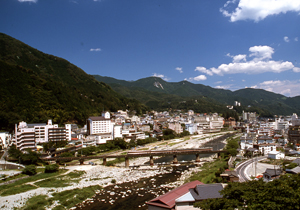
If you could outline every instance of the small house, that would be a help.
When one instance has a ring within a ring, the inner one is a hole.
[[[273,159],[283,159],[285,156],[285,154],[279,151],[272,151],[268,153],[268,158]]]

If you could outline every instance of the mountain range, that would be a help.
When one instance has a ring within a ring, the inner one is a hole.
[[[231,112],[240,113],[244,110],[258,112],[261,116],[288,115],[298,112],[300,107],[300,96],[294,97],[288,97],[263,90],[247,88],[235,91],[217,89],[200,84],[194,84],[188,81],[174,82],[167,82],[157,77],[150,77],[132,81],[119,80],[114,78],[88,74],[81,69],[64,59],[44,53],[24,43],[0,32],[0,130],[13,130],[15,124],[21,121],[25,121],[29,123],[40,123],[52,119],[54,123],[62,124],[67,123],[76,123],[80,125],[84,125],[88,116],[100,115],[103,110],[116,111],[120,109],[132,111],[141,114],[152,109],[157,110],[187,110],[191,109],[198,113],[207,113],[214,112],[223,113]],[[234,107],[234,111],[227,109],[226,105],[233,105],[234,101],[240,102],[242,106]]]
[[[292,97],[288,97],[261,89],[257,89],[247,88],[234,91],[214,88],[200,84],[194,84],[188,81],[172,82],[168,82],[158,77],[151,77],[140,79],[136,81],[130,81],[120,80],[109,77],[105,77],[98,75],[93,75],[97,80],[108,84],[116,91],[127,97],[136,99],[153,109],[157,109],[171,107],[176,108],[180,104],[190,103],[188,109],[192,109],[197,112],[209,112],[213,108],[217,112],[225,112],[227,105],[232,106],[236,100],[241,103],[241,107],[234,107],[238,112],[247,111],[255,111],[264,116],[281,115],[290,115],[299,111],[300,107],[300,96]],[[168,101],[168,105],[163,106]],[[201,106],[196,106],[199,102]]]

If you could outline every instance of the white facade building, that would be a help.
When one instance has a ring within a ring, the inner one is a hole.
[[[258,149],[263,155],[267,155],[269,152],[276,151],[276,145],[274,144],[256,144],[258,145],[254,145],[254,148]]]
[[[111,122],[110,116],[110,112],[104,112],[103,111],[102,116],[90,117],[88,118],[87,123],[87,134],[95,137],[96,144],[103,144],[110,140],[113,140],[114,137],[119,137],[120,135],[120,130],[118,126],[114,127],[115,123]]]
[[[2,146],[2,149],[6,149],[10,144],[11,146],[12,141],[12,137],[11,134],[10,134],[7,132],[0,132],[0,146]]]
[[[272,151],[268,153],[268,158],[273,159],[281,159],[285,158],[285,154],[278,151]]]
[[[15,142],[18,149],[22,151],[22,150],[29,149],[35,150],[37,145],[38,144],[47,143],[45,142],[52,141],[59,141],[66,140],[66,131],[65,127],[58,127],[58,124],[52,124],[52,120],[48,120],[48,123],[32,124],[28,124],[25,122],[19,122],[19,125],[15,124]]]
[[[114,139],[117,138],[122,138],[122,125],[114,125],[113,131],[114,129],[113,135]]]
[[[254,121],[256,121],[256,113],[254,112],[249,113],[251,112],[244,112],[243,110],[242,116],[243,120]]]
[[[66,136],[67,141],[71,141],[72,137],[71,134],[72,136],[72,124],[65,124]]]
[[[185,130],[189,132],[191,134],[197,133],[197,124],[186,124],[186,126]]]
[[[292,116],[291,122],[292,124],[292,126],[296,126],[300,125],[300,120],[295,112]]]
[[[103,134],[108,134],[108,133],[112,134],[112,125],[109,112],[106,112],[102,113],[102,116],[90,117],[88,118],[87,123],[88,131],[88,135]]]

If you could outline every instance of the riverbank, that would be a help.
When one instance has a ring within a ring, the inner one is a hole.
[[[193,168],[187,168],[186,170],[174,172],[172,168],[168,168],[156,166],[142,166],[137,170],[128,169],[123,167],[125,163],[121,163],[114,167],[110,167],[99,165],[93,166],[89,165],[77,166],[70,166],[65,169],[69,169],[68,174],[72,171],[77,171],[81,170],[86,172],[82,175],[81,180],[77,183],[72,184],[72,186],[53,188],[39,188],[15,195],[0,197],[1,209],[7,209],[20,208],[26,204],[27,199],[37,195],[46,195],[51,197],[53,193],[57,193],[69,190],[80,189],[91,186],[101,186],[107,189],[114,184],[119,185],[130,183],[139,182],[138,180],[146,179],[152,177],[165,176],[173,176],[173,173],[181,175],[170,182],[166,180],[165,187],[169,189],[182,185],[187,177],[192,173],[201,170],[197,167]],[[213,140],[212,135],[206,135],[194,136],[188,139],[177,139],[168,141],[168,146],[160,142],[146,146],[152,149],[156,148],[160,150],[162,146],[168,149],[185,148],[194,148],[201,147],[206,143]],[[150,159],[144,157],[130,160],[130,165],[143,165]],[[214,159],[207,157],[209,158],[202,159],[203,162],[211,161]],[[60,204],[56,201],[48,210]],[[214,134],[215,138],[223,134]],[[94,162],[101,163],[100,160],[94,160]],[[170,145],[175,142],[177,144]],[[153,185],[160,186],[155,184]]]

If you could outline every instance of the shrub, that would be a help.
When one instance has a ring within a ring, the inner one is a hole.
[[[59,165],[55,164],[50,164],[52,165],[47,165],[45,168],[45,173],[53,173],[58,171],[59,169]]]
[[[287,168],[285,169],[292,169],[298,166],[298,164],[296,163],[291,163],[285,167]]]
[[[111,183],[115,184],[117,182],[115,181],[117,180],[113,179],[112,178]]]
[[[28,175],[35,175],[37,173],[36,168],[36,166],[34,165],[30,165],[26,166],[23,170],[22,173]]]

